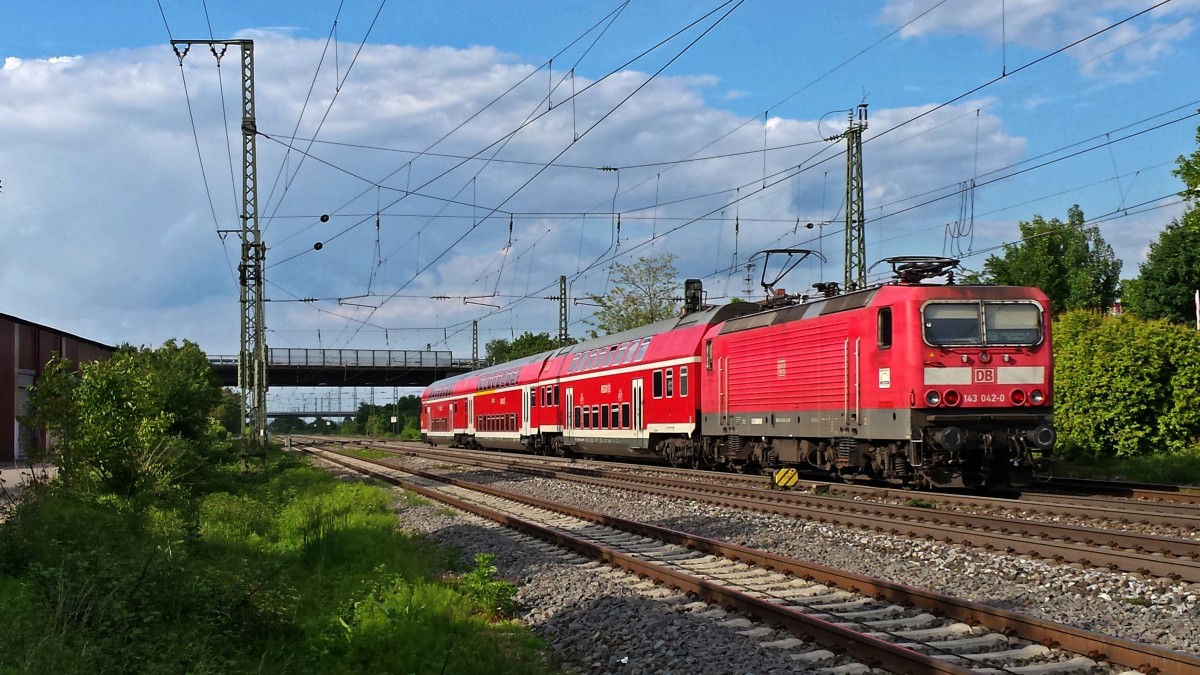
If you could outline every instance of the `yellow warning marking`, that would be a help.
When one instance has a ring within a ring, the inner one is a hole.
[[[797,483],[798,477],[798,471],[794,468],[783,468],[775,471],[773,475],[773,481],[774,485],[780,488],[791,488]]]

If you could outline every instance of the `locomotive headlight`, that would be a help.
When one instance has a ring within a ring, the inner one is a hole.
[[[1034,405],[1040,405],[1045,401],[1045,397],[1042,391],[1035,388],[1030,394],[1029,401]]]
[[[925,399],[926,403],[930,406],[937,406],[941,401],[941,397],[939,393],[935,390],[928,390],[925,395]]]
[[[989,363],[991,359],[990,355],[986,352],[979,352],[979,358],[980,362],[985,363]]]

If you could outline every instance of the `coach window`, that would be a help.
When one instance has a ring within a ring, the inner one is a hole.
[[[517,431],[518,427],[517,421],[517,417],[515,413],[511,413],[509,416],[510,427],[509,431]]]
[[[617,345],[613,345],[608,350],[603,365],[605,366],[614,365],[620,362],[617,359],[618,349]]]
[[[887,349],[891,347],[892,343],[892,311],[890,307],[879,309],[877,320],[877,342],[880,349]]]
[[[594,429],[600,428],[599,423],[599,406],[594,405],[591,407],[592,427]]]
[[[573,373],[577,371],[579,361],[580,361],[581,354],[577,353],[572,356],[572,359],[568,371],[569,373]]]
[[[581,423],[581,410],[579,406],[576,406],[573,411],[574,417],[574,428],[582,428]]]
[[[621,403],[621,427],[626,429],[630,428],[630,403]]]
[[[611,417],[612,429],[620,428],[619,408],[619,404],[613,403],[615,404],[611,404]]]
[[[599,350],[592,350],[587,357],[587,361],[583,369],[584,371],[589,370],[594,367],[599,356]]]
[[[634,359],[639,341],[635,340],[630,343],[629,348],[622,363],[628,364]]]
[[[661,370],[657,370],[653,372],[653,377],[652,392],[653,398],[658,399],[663,397],[663,374]]]
[[[689,366],[680,366],[679,387],[679,393],[680,397],[688,397],[688,376]]]
[[[639,347],[636,355],[635,360],[640,362],[644,357],[647,351],[651,341],[651,338],[645,338],[641,343]]]
[[[619,347],[615,358],[613,362],[615,366],[622,363],[629,346],[629,342],[623,342]]]
[[[553,400],[552,405],[557,407],[560,403],[560,385],[554,385],[553,390]]]
[[[666,397],[669,398],[673,397],[674,391],[674,369],[669,367],[666,371]]]
[[[601,428],[607,429],[610,428],[610,408],[606,405],[601,407]]]

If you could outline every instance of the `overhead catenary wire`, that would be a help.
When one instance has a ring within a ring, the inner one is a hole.
[[[655,203],[656,207],[658,205],[658,201],[656,198]],[[656,241],[659,237],[655,236],[654,238]],[[1015,72],[1017,71],[1012,71]]]

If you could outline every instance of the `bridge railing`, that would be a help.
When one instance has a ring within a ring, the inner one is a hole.
[[[268,366],[384,368],[450,368],[456,364],[451,351],[409,350],[320,349],[273,348],[268,350]],[[238,355],[210,355],[208,360],[214,365],[237,366]]]

